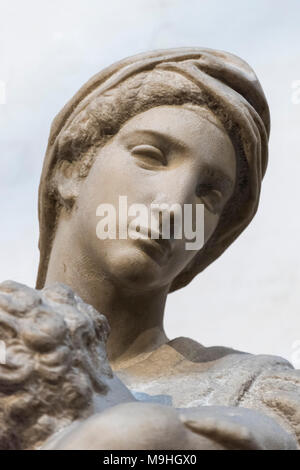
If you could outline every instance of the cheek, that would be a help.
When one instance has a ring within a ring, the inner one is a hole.
[[[130,159],[126,151],[113,145],[103,149],[97,157],[87,177],[87,183],[90,200],[97,201],[98,204],[103,203],[110,203],[118,206],[118,200],[119,196],[128,196],[128,201],[132,200],[133,203],[139,202],[140,191],[139,185],[145,193],[145,186],[142,182],[137,168]]]
[[[128,196],[128,204],[139,202],[143,202],[141,196],[145,190],[145,185],[141,185],[139,175],[137,174],[138,168],[129,161],[127,153],[113,148],[102,149],[102,150],[95,160],[88,174],[81,184],[77,201],[76,223],[81,226],[83,230],[94,237],[97,225],[100,219],[97,215],[97,208],[102,204],[109,204],[116,210],[116,222],[118,222],[119,208],[119,196]]]
[[[106,151],[98,155],[87,176],[82,183],[78,200],[79,206],[89,208],[89,212],[96,212],[96,209],[100,204],[107,203],[115,205],[118,200],[118,196],[122,193],[124,179],[126,182],[126,168],[122,167],[122,159],[120,158],[117,166],[115,161],[116,159],[114,153]]]
[[[186,239],[182,239],[177,245],[177,247],[174,253],[174,257],[169,266],[169,271],[173,272],[173,274],[178,275],[184,268],[198,253],[200,249],[190,250],[186,249]],[[205,208],[204,217],[204,243],[206,243],[212,235],[214,231],[218,224],[220,216],[217,214],[213,214]]]
[[[170,282],[184,270],[189,264],[197,255],[199,253],[199,249],[195,250],[186,250],[186,240],[182,239],[178,245],[173,258],[166,269],[167,271],[165,277],[169,279]],[[219,215],[213,214],[206,209],[205,208],[204,219],[204,243],[206,243],[212,235],[219,222]]]

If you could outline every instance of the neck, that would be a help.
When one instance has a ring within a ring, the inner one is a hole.
[[[164,331],[163,324],[164,309],[168,290],[165,285],[163,289],[142,292],[122,287],[106,276],[99,269],[92,265],[92,261],[82,254],[80,250],[73,241],[69,240],[69,244],[72,248],[72,253],[68,252],[65,244],[54,243],[50,258],[45,285],[49,285],[55,282],[61,282],[71,287],[86,303],[90,304],[107,318],[111,329],[107,345],[108,358],[112,367],[117,369],[128,366],[144,358],[160,346],[168,341]],[[59,234],[56,232],[56,239]]]

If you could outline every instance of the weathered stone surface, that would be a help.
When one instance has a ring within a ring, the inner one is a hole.
[[[0,336],[8,345],[8,363],[0,366],[0,447],[5,448],[42,448],[145,449],[291,449],[300,444],[300,402],[299,373],[284,359],[268,356],[255,356],[223,347],[207,348],[187,338],[168,339],[163,328],[164,309],[168,293],[187,284],[227,249],[252,220],[258,207],[262,179],[267,167],[270,124],[269,109],[261,85],[250,66],[233,54],[198,47],[148,52],[125,59],[100,72],[81,88],[54,120],[45,157],[39,193],[40,261],[37,284],[38,291],[10,282],[0,286]],[[143,220],[140,227],[132,229],[127,219],[125,230],[146,233],[145,239],[115,237],[111,226],[107,238],[99,240],[97,229],[99,204],[109,203],[119,215],[119,195],[127,196],[128,204],[143,204],[147,214],[152,203],[165,203],[156,228],[159,237],[155,240],[149,235],[150,225]],[[182,208],[188,203],[195,212],[198,204],[204,204],[204,244],[199,249],[187,250],[188,236],[175,237],[176,215],[173,204]],[[161,217],[167,215],[171,229],[169,239],[163,239]],[[111,329],[108,339],[108,322]]]
[[[39,291],[12,281],[7,281],[0,284],[0,337],[6,344],[6,363],[0,365],[0,449],[29,449],[36,448],[43,444],[48,437],[66,427],[76,420],[80,420],[120,402],[134,400],[129,391],[113,374],[107,359],[105,345],[109,329],[106,318],[89,305],[85,304],[70,288],[61,284],[57,284]]]

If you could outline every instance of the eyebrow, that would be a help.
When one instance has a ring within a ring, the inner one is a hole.
[[[179,150],[187,150],[188,146],[183,141],[178,138],[174,136],[169,136],[159,131],[150,129],[136,129],[131,131],[130,131],[125,135],[121,137],[124,138],[128,138],[138,136],[142,136],[151,137],[160,140],[165,148],[169,148],[171,147],[176,148]]]

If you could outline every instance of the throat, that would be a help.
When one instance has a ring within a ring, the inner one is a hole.
[[[131,341],[126,341],[126,345],[122,345],[119,338],[116,346],[113,337],[108,340],[107,351],[109,360],[113,370],[120,370],[134,365],[145,360],[156,350],[168,342],[168,339],[163,329],[159,327],[154,327],[143,331]]]

